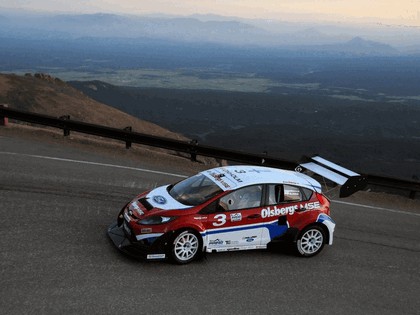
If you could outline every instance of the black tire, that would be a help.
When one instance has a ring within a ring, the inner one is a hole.
[[[297,240],[296,245],[296,251],[299,256],[304,257],[311,257],[316,255],[320,253],[324,246],[326,241],[326,237],[325,230],[321,227],[314,225],[315,226],[310,226],[304,229],[300,234]]]
[[[174,236],[170,245],[170,256],[173,262],[180,264],[186,264],[196,259],[201,255],[202,247],[202,240],[201,236],[196,231],[189,229],[190,230],[185,230],[178,233]]]

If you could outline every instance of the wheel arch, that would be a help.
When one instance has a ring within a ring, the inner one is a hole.
[[[172,243],[179,234],[185,231],[191,231],[198,236],[201,241],[202,246],[201,247],[200,253],[202,254],[205,250],[204,239],[198,228],[194,226],[183,226],[169,232],[170,234],[168,241],[165,246],[165,252],[169,252],[171,248]]]
[[[305,230],[311,227],[315,226],[320,227],[323,231],[326,238],[324,243],[330,245],[330,240],[332,237],[332,235],[330,235],[330,231],[327,225],[322,222],[313,222],[313,223],[306,225],[298,234],[296,238],[296,241],[302,235]]]

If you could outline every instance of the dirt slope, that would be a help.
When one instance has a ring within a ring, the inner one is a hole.
[[[70,115],[72,119],[117,128],[124,128],[128,126],[132,126],[134,131],[148,134],[176,139],[186,140],[186,138],[152,123],[138,119],[114,108],[98,102],[90,98],[66,83],[58,79],[45,74],[40,74],[20,76],[12,74],[0,74],[0,104],[7,104],[12,108],[30,111],[37,113],[50,115],[58,117],[64,115]]]

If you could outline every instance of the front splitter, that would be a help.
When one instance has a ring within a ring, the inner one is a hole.
[[[117,222],[115,222],[108,227],[107,233],[114,245],[122,252],[132,257],[144,259],[149,260],[159,260],[166,259],[166,254],[162,251],[158,251],[152,250],[147,247],[131,241],[127,236],[124,231],[122,226],[118,226]]]

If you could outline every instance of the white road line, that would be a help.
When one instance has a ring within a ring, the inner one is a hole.
[[[109,167],[132,170],[150,173],[170,176],[182,178],[187,178],[188,176],[177,174],[146,169],[140,168],[131,167],[119,165],[102,163],[71,159],[61,158],[46,156],[26,154],[10,152],[1,152],[0,150],[0,154],[7,155],[13,155],[30,157],[43,159],[61,161],[75,163],[93,165],[98,166]]]
[[[406,212],[408,211],[395,210],[386,208],[371,206],[360,204],[353,203],[347,202],[342,201],[332,200],[332,202],[340,204],[350,205],[359,207],[377,210],[385,211],[390,212],[403,214],[415,216],[420,216],[420,214],[418,213]]]

